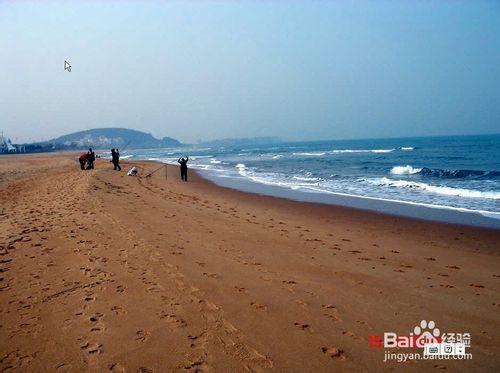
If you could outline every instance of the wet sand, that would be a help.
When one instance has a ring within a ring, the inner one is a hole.
[[[132,163],[122,162],[123,172],[114,172],[108,160],[97,160],[95,170],[81,172],[74,154],[0,156],[0,368],[27,371],[245,371],[342,371],[447,369],[451,371],[499,371],[500,231],[419,221],[346,208],[261,196],[219,187],[190,171],[190,181],[182,184],[177,167],[160,170],[148,178],[143,176],[159,167],[158,163],[138,162],[141,177],[125,176]],[[422,319],[435,321],[441,332],[471,333],[472,360],[385,362],[383,349],[370,348],[368,337],[390,331],[407,336]]]

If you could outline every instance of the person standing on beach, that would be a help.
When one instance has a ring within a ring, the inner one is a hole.
[[[179,165],[180,163],[181,180],[188,182],[187,181],[187,172],[188,168],[187,167],[187,163],[189,159],[188,157],[184,158],[179,158],[178,161]]]
[[[121,168],[119,164],[119,153],[118,149],[111,149],[112,157],[112,162],[114,166],[114,170],[122,171],[121,170]]]
[[[89,150],[87,154],[87,162],[88,164],[87,169],[94,169],[95,154],[91,147]]]

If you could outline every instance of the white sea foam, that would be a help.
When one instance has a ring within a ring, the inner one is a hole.
[[[396,149],[335,149],[331,151],[334,154],[353,153],[389,153],[394,151]]]
[[[380,179],[366,180],[375,185],[379,185],[423,191],[450,196],[454,196],[468,198],[478,198],[500,200],[500,192],[486,191],[482,191],[460,188],[456,188],[444,186],[429,185],[425,183],[402,180],[395,180],[384,177]]]
[[[461,207],[456,207],[452,206],[413,201],[393,199],[389,198],[366,196],[355,194],[345,193],[333,191],[326,190],[322,188],[318,188],[311,186],[301,187],[300,189],[314,191],[312,192],[324,193],[341,196],[353,197],[370,200],[390,202],[399,203],[409,205],[440,209],[449,210],[472,213],[477,213],[483,216],[495,219],[500,220],[500,212],[495,212],[477,209],[473,209]],[[291,188],[293,189],[297,189],[299,188]]]
[[[237,170],[238,168],[238,173],[242,176],[247,177],[248,175],[247,170],[245,164],[241,163],[238,163],[235,167]]]
[[[473,209],[462,207],[457,207],[432,203],[403,200],[371,196],[366,196],[357,194],[340,192],[331,190],[320,184],[302,183],[296,183],[283,181],[276,178],[276,175],[260,175],[258,176],[253,173],[247,172],[246,166],[243,164],[239,164],[235,167],[241,171],[240,174],[255,182],[263,184],[287,188],[294,190],[300,190],[306,192],[324,193],[341,196],[361,198],[364,199],[391,202],[417,206],[422,206],[430,208],[444,209],[465,212],[478,213],[484,216],[496,219],[500,219],[500,213],[477,209]],[[376,180],[371,180],[374,185]],[[380,181],[376,184],[380,185]]]
[[[194,155],[196,156],[192,156],[191,159],[194,160],[198,159],[211,158],[215,156],[212,155]]]
[[[322,156],[326,154],[326,152],[319,152],[315,153],[305,152],[300,152],[296,153],[293,153],[293,155],[302,156]]]
[[[418,173],[423,169],[421,168],[413,168],[412,166],[408,165],[404,166],[396,166],[392,168],[390,172],[391,174],[400,175],[409,175]]]
[[[222,161],[216,159],[212,159],[211,158],[210,163],[215,164],[220,164]]]
[[[311,181],[315,182],[320,180],[319,178],[311,177],[305,177],[297,176],[293,176],[293,179],[300,181],[305,181],[309,182]]]
[[[413,147],[401,147],[400,149],[404,151],[410,151],[416,149]]]

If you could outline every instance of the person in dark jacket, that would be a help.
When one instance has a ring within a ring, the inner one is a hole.
[[[112,157],[112,162],[114,166],[114,170],[116,170],[121,171],[121,167],[119,164],[119,157],[120,157],[118,149],[111,149]]]
[[[180,163],[181,180],[188,182],[187,181],[187,172],[188,168],[187,167],[187,163],[189,159],[188,157],[184,158],[179,158],[178,161],[179,165]]]
[[[89,150],[87,154],[87,165],[88,163],[87,169],[94,169],[95,154],[91,147]]]

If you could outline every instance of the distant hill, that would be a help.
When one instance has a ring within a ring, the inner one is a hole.
[[[252,137],[250,138],[229,138],[219,139],[208,141],[200,141],[197,143],[201,145],[218,146],[239,146],[258,145],[262,145],[273,144],[282,142],[281,138],[275,137]]]
[[[69,146],[80,147],[111,148],[118,147],[118,148],[126,146],[130,148],[150,148],[178,146],[182,145],[178,140],[168,137],[160,139],[155,138],[151,134],[135,130],[120,128],[97,128],[88,130],[77,132],[59,137],[48,142]]]
[[[147,148],[155,148],[183,146],[178,140],[168,137],[160,139],[155,138],[151,134],[135,130],[120,128],[98,128],[77,132],[62,136],[48,141],[36,143],[18,145],[26,153],[49,152],[65,150],[84,150],[90,147],[97,149],[123,148],[125,147],[134,149]]]

